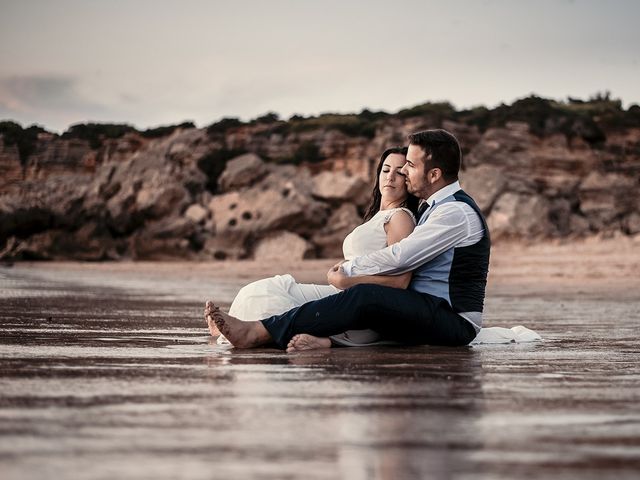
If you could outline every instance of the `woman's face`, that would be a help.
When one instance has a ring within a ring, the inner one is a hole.
[[[395,202],[402,203],[408,197],[405,181],[405,175],[400,172],[406,161],[404,155],[398,154],[390,154],[385,158],[379,177],[379,187],[382,198],[385,203]]]

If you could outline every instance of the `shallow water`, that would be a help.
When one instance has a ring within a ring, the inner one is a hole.
[[[176,281],[165,275],[134,275],[90,269],[15,268],[0,268],[0,467],[3,479],[82,478],[307,478],[311,479],[488,478],[637,478],[640,468],[640,373],[638,332],[640,307],[637,301],[583,293],[534,295],[514,288],[493,291],[487,302],[487,324],[506,326],[523,324],[540,332],[544,343],[466,348],[392,348],[335,349],[289,355],[274,349],[239,351],[212,343],[201,320],[202,301],[210,295],[227,304],[243,282],[229,277],[209,282],[197,276]]]

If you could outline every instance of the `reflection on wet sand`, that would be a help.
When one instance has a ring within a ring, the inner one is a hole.
[[[562,297],[493,295],[487,308],[493,322],[511,324],[518,318],[544,334],[544,344],[493,346],[474,348],[389,347],[302,352],[288,355],[276,349],[241,351],[212,342],[200,317],[202,305],[175,291],[171,297],[92,286],[67,276],[62,283],[5,269],[0,304],[0,464],[3,479],[48,478],[120,478],[380,478],[509,478],[536,477],[573,478],[634,477],[640,466],[640,412],[637,405],[640,373],[637,357],[638,304],[579,294]]]
[[[479,353],[469,348],[454,349],[417,347],[413,348],[385,348],[335,349],[286,355],[274,350],[237,351],[229,347],[219,347],[205,358],[213,379],[220,380],[219,369],[229,369],[232,373],[224,378],[225,414],[232,418],[241,418],[248,423],[262,426],[252,437],[274,438],[283,455],[300,447],[301,442],[309,445],[318,455],[331,460],[341,478],[417,478],[429,473],[450,474],[461,461],[460,452],[479,442],[474,436],[474,424],[482,409],[481,362]],[[250,455],[243,444],[237,445],[239,455]],[[291,431],[282,432],[282,422],[292,425]],[[269,423],[274,414],[278,420],[278,426]]]

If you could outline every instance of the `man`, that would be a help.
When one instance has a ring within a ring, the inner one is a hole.
[[[284,349],[295,335],[302,334],[324,337],[356,329],[374,329],[385,337],[410,345],[422,344],[455,346],[468,344],[480,331],[490,252],[490,240],[487,226],[480,210],[472,199],[460,188],[458,177],[461,161],[461,150],[455,136],[443,130],[428,130],[410,135],[406,164],[401,171],[406,177],[407,191],[423,199],[416,228],[408,237],[386,248],[335,266],[328,274],[328,281],[344,291],[335,295],[308,303],[284,313],[256,322],[243,322],[227,315],[208,302],[205,312],[233,345],[239,348],[250,348],[273,343]],[[368,284],[366,276],[380,274],[399,274],[413,270],[412,280],[407,290]]]

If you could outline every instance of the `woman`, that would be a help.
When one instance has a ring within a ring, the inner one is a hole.
[[[419,200],[407,192],[404,175],[400,171],[404,164],[407,151],[407,147],[393,147],[384,151],[377,166],[376,182],[372,194],[372,200],[366,212],[363,224],[355,228],[343,241],[343,252],[346,260],[375,251],[397,242],[409,235],[415,227],[415,214]],[[298,284],[291,275],[279,275],[271,278],[256,281],[242,288],[232,303],[229,314],[243,320],[256,320],[284,312],[310,301],[319,299],[341,291],[332,285]],[[346,332],[329,338],[319,338],[304,334],[293,337],[287,351],[303,350],[313,348],[330,347],[332,342],[342,345],[363,345],[380,342],[381,338],[376,332],[368,330]],[[411,278],[411,271],[401,275],[380,275],[373,278],[372,283],[399,288],[407,288]],[[220,334],[213,322],[207,319],[211,335]],[[220,336],[217,343],[228,343],[224,336]]]

